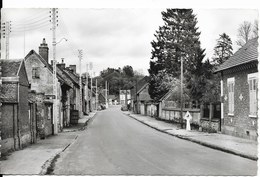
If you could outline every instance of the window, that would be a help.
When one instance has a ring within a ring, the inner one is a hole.
[[[234,89],[235,81],[234,76],[233,78],[229,78],[227,79],[228,93],[228,114],[230,115],[234,115]]]
[[[248,75],[249,91],[249,115],[255,117],[257,116],[257,88],[258,90],[257,85],[257,73],[253,73]]]
[[[40,71],[39,67],[36,67],[32,68],[32,77],[33,79],[37,79],[40,78]]]

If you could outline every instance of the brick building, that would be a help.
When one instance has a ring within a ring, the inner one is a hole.
[[[24,60],[2,60],[2,89],[0,93],[0,99],[2,103],[2,123],[1,127],[2,133],[2,152],[6,152],[10,150],[14,150],[22,148],[28,144],[35,142],[35,136],[31,136],[36,132],[36,122],[35,118],[32,113],[34,111],[32,106],[28,100],[29,84],[27,76],[25,67]]]
[[[258,107],[257,108],[258,77],[258,72],[257,68],[258,64],[258,50],[257,52],[258,44],[258,39],[254,38],[246,43],[243,47],[239,49],[236,53],[220,66],[216,72],[220,72],[222,76],[221,85],[221,93],[222,99],[221,108],[221,114],[222,132],[228,134],[241,137],[252,139],[257,139],[257,127],[258,117],[257,113]]]

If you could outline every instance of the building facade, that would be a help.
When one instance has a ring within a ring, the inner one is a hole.
[[[28,101],[29,87],[29,83],[25,67],[24,60],[2,60],[2,89],[0,94],[0,98],[2,103],[2,127],[1,125],[3,143],[2,141],[2,150],[4,153],[10,150],[15,150],[20,149],[26,146],[30,143],[34,143],[36,140],[35,132],[36,134],[36,122],[34,114],[34,108],[32,104]]]
[[[256,38],[249,41],[241,48],[231,57],[225,62],[220,66],[216,72],[220,72],[222,76],[221,85],[221,91],[222,101],[221,105],[223,109],[221,113],[222,131],[223,133],[241,137],[256,140],[257,138],[257,128],[258,116],[257,112],[258,108],[257,104],[258,82],[258,52],[257,50],[258,46],[258,42]]]

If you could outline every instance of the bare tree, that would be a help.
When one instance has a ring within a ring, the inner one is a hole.
[[[258,20],[256,20],[254,22],[253,31],[253,35],[254,39],[256,37],[258,37]]]
[[[252,38],[252,23],[248,22],[249,21],[244,21],[240,26],[238,30],[238,36],[237,34],[238,40],[236,41],[237,45],[238,45],[242,47],[248,40]]]

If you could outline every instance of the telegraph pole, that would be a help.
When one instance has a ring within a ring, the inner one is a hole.
[[[52,16],[52,24],[53,40],[52,45],[53,43],[53,92],[54,96],[53,109],[53,118],[54,130],[54,134],[57,134],[58,132],[58,120],[57,100],[57,84],[56,67],[56,32],[57,20],[56,18],[57,8],[52,8],[52,12],[51,10]]]
[[[89,110],[89,106],[88,95],[88,64],[86,64],[86,99],[87,105],[86,103],[87,108],[86,106],[86,111],[88,114]]]
[[[93,88],[92,90],[93,85],[92,80],[92,75],[90,76],[91,78],[91,91],[90,95],[91,95],[90,97],[91,101],[90,99],[91,110],[92,112],[93,107],[92,102],[92,92]]]
[[[105,91],[105,95],[106,99],[105,97],[106,101],[106,108],[108,108],[108,102],[107,93],[108,89],[107,88],[107,84],[108,84],[106,80],[105,85],[106,88],[105,89],[106,93]]]
[[[79,54],[78,58],[79,56],[79,74],[80,72],[79,77],[79,81],[80,89],[79,96],[80,94],[79,107],[79,117],[82,118],[82,86],[81,71],[81,63],[83,55],[83,51],[82,50],[78,50]]]
[[[184,128],[183,113],[183,59],[181,56],[181,128]]]
[[[5,56],[6,54],[5,59],[9,59],[9,41],[11,29],[11,21],[6,21],[8,22],[3,23],[3,31],[2,29],[3,33],[3,38],[7,39],[6,40],[6,47],[5,50],[6,48]]]
[[[96,81],[96,111],[98,109],[97,107],[98,105],[98,101],[97,103],[98,99],[98,93],[97,88],[98,90],[97,83],[97,78]]]

